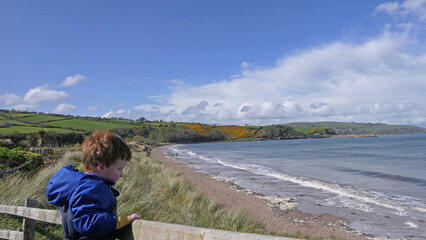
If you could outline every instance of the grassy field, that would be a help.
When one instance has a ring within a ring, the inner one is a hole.
[[[99,121],[103,121],[111,123],[121,124],[128,125],[132,125],[136,124],[136,122],[132,120],[126,119],[98,119]],[[93,118],[87,118],[87,120],[93,120]]]
[[[74,132],[68,129],[52,128],[46,128],[43,124],[48,121],[64,119],[64,117],[62,116],[48,114],[28,113],[0,113],[0,134],[21,133],[27,134],[28,133],[35,133],[44,128],[47,131],[54,131],[59,133],[63,133]]]
[[[54,115],[32,115],[24,117],[21,118],[23,122],[25,122],[35,124],[43,123],[47,122],[65,120],[63,119],[68,119],[71,117],[62,117]]]
[[[72,130],[67,129],[55,128],[48,128],[38,127],[19,125],[21,126],[14,126],[0,127],[0,134],[13,133],[15,132],[20,133],[35,133],[42,129],[46,130],[47,131],[54,131],[58,133],[64,133],[73,132],[77,132]]]
[[[320,131],[327,129],[328,128],[322,127],[310,127],[306,128],[300,128],[295,130],[301,132],[305,134],[309,134],[313,131],[315,130]]]
[[[7,116],[19,118],[20,117],[24,117],[31,116],[35,114],[38,114],[36,113],[20,112],[10,112],[6,114],[9,115]]]
[[[123,119],[106,119],[83,117],[76,117],[39,113],[26,113],[14,112],[6,113],[0,113],[0,134],[8,134],[16,132],[19,133],[35,133],[42,129],[49,131],[54,131],[58,133],[81,132],[90,132],[97,129],[112,129],[135,126],[135,121]]]
[[[60,128],[79,129],[83,130],[87,132],[90,132],[97,129],[111,129],[127,127],[132,127],[133,125],[128,124],[100,121],[89,120],[83,119],[66,119],[68,120],[63,120],[51,122],[46,123],[46,125],[55,127]]]
[[[21,121],[19,121],[14,119],[0,118],[0,125],[5,126],[9,126],[13,125],[20,126],[27,126],[32,125]]]

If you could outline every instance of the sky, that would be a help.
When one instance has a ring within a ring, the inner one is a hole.
[[[327,121],[398,124],[426,127],[426,0],[383,1],[379,0],[267,0],[222,0],[208,1],[186,0],[158,0],[154,1],[136,0],[40,0],[36,1],[0,0],[0,108],[81,116],[119,117],[124,118],[219,124],[264,125],[294,122]]]

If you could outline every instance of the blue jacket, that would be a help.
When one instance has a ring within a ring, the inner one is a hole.
[[[116,228],[117,223],[116,208],[117,203],[114,195],[112,191],[109,187],[115,184],[115,182],[102,179],[96,175],[86,174],[73,168],[74,167],[70,164],[62,168],[51,177],[46,189],[46,195],[49,202],[54,205],[61,207],[61,212],[63,219],[64,238],[69,239],[89,239],[86,237],[105,235],[113,232]]]

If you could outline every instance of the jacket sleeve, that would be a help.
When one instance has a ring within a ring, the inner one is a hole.
[[[101,235],[109,233],[116,229],[117,221],[117,217],[115,213],[116,201],[109,188],[104,183],[99,183],[97,184],[82,184],[76,189],[70,201],[70,209],[74,216],[73,221],[74,228],[83,235],[86,236]]]

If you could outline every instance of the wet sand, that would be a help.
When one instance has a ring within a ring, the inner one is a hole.
[[[327,214],[314,215],[291,209],[292,204],[290,200],[284,200],[273,202],[255,193],[245,191],[234,184],[220,179],[214,179],[208,175],[195,170],[186,164],[177,162],[173,159],[167,157],[163,151],[161,146],[152,150],[152,157],[157,160],[165,166],[173,169],[184,176],[193,187],[224,207],[228,209],[241,209],[252,216],[256,220],[262,222],[268,231],[272,232],[288,234],[298,234],[302,236],[330,238],[346,240],[358,239],[371,239],[371,237],[349,228],[347,220]]]

